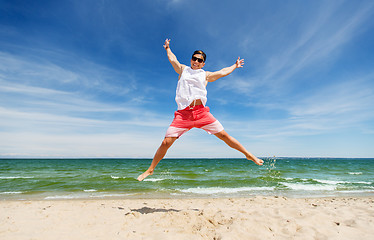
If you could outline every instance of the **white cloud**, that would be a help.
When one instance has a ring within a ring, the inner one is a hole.
[[[152,157],[157,146],[162,140],[157,133],[145,134],[124,133],[102,134],[56,134],[34,133],[25,132],[19,133],[6,133],[1,133],[3,139],[7,142],[3,142],[0,151],[0,156],[5,157],[120,157],[124,158],[129,157]]]
[[[273,99],[264,99],[258,103],[252,102],[246,103],[242,100],[241,105],[247,104],[248,107],[254,107],[254,112],[257,109],[265,108],[269,111],[273,110],[283,114],[279,117],[275,113],[258,120],[250,119],[232,120],[232,118],[220,119],[225,123],[225,127],[236,133],[241,135],[245,133],[253,139],[263,139],[263,140],[275,138],[282,139],[293,137],[333,134],[346,131],[353,131],[368,134],[373,130],[374,110],[374,74],[367,75],[356,75],[347,77],[331,84],[318,87],[294,96],[290,96],[287,100],[277,101]]]
[[[113,95],[125,96],[132,91],[136,89],[136,81],[131,73],[122,72],[99,65],[70,55],[66,53],[49,52],[42,54],[38,57],[23,56],[0,52],[0,78],[3,87],[8,87],[15,86],[20,91],[31,91],[26,88],[36,89],[39,88],[61,91],[62,89],[73,93],[79,93],[93,91],[109,93]],[[59,65],[51,62],[51,60],[64,62]]]
[[[87,62],[82,64],[83,70],[68,69],[69,66],[62,67],[47,61],[36,62],[32,59],[5,53],[0,53],[0,143],[0,156],[9,156],[27,157],[34,156],[68,156],[77,157],[81,156],[124,157],[151,156],[147,149],[154,150],[152,138],[157,139],[158,144],[170,119],[142,106],[144,96],[129,92],[136,89],[136,84],[130,74],[120,72]],[[119,98],[123,101],[109,101],[111,97]]]
[[[251,44],[251,51],[255,50],[261,54],[259,59],[255,54],[251,60],[247,59],[248,67],[257,67],[250,71],[243,82],[243,77],[232,79],[229,84],[221,82],[222,86],[237,92],[247,92],[248,95],[259,94],[263,96],[273,96],[283,97],[283,92],[289,94],[288,89],[290,85],[304,82],[302,75],[310,74],[310,69],[316,69],[324,68],[330,60],[334,61],[337,57],[344,49],[345,44],[354,39],[360,34],[366,31],[370,25],[365,23],[371,16],[374,5],[372,3],[359,5],[356,8],[347,10],[342,7],[341,3],[333,2],[329,2],[326,6],[317,8],[318,12],[314,10],[309,15],[299,16],[297,27],[290,28],[288,21],[278,22],[275,26],[269,27],[270,23],[256,27],[245,36],[242,44]],[[275,35],[266,36],[266,42],[261,41],[261,31],[267,31]],[[277,37],[277,30],[282,34]],[[253,52],[249,52],[249,56],[252,56]],[[304,72],[301,76],[296,74]],[[259,41],[252,41],[256,39]]]

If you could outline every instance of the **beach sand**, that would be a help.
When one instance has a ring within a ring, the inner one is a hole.
[[[354,239],[365,240],[374,239],[374,197],[328,198],[313,198],[256,197],[250,198],[215,199],[133,199],[111,200],[61,200],[49,201],[0,201],[0,239],[4,240],[33,239],[47,240],[58,239],[80,240],[85,239],[95,240],[100,239],[110,240],[115,239],[189,239],[304,239]]]

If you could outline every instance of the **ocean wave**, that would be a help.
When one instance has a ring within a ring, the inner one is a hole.
[[[30,179],[35,177],[18,176],[0,176],[0,179]]]
[[[109,176],[113,179],[118,180],[118,179],[131,180],[136,180],[136,178],[132,177],[122,177],[113,175]]]
[[[89,189],[85,190],[82,191],[86,192],[96,192],[98,190],[94,189]]]
[[[343,181],[339,181],[329,180],[313,179],[314,181],[325,184],[333,185],[342,184],[349,183],[351,182]]]
[[[348,193],[374,193],[374,188],[371,188],[369,189],[353,190],[346,190],[343,192]]]
[[[341,181],[327,180],[313,179],[313,180],[318,182],[320,183],[332,185],[345,184],[364,184],[368,185],[372,184],[372,182],[358,181],[357,182],[351,181],[353,182],[349,181]]]
[[[57,195],[52,195],[44,197],[44,200],[59,200],[80,199],[99,198],[109,198],[124,197],[128,197],[134,195],[133,193],[120,193],[100,192],[96,192],[98,191],[94,189],[90,189],[88,190],[84,190],[84,192],[76,193],[69,193]]]
[[[21,194],[24,192],[20,192],[19,191],[15,192],[0,192],[1,195],[8,195],[17,194]]]
[[[129,194],[113,193],[101,193],[103,194],[99,194],[90,196],[92,198],[106,198],[121,197],[126,197],[131,196],[136,194]]]
[[[348,172],[348,174],[353,175],[360,175],[363,173],[361,172]]]
[[[198,188],[179,189],[175,189],[181,192],[187,193],[202,194],[229,194],[243,192],[262,191],[270,191],[275,189],[272,187],[246,187],[230,188],[212,187],[208,188],[204,188],[196,187]]]
[[[329,191],[336,190],[336,186],[332,185],[313,184],[309,184],[293,183],[289,183],[281,182],[281,184],[292,190],[296,190],[313,191]]]
[[[147,181],[154,182],[166,180],[167,179],[157,178],[146,178],[148,179],[144,179],[143,181]]]
[[[373,184],[373,182],[369,182],[359,181],[358,182],[354,182],[352,183],[359,184],[364,184],[368,185]]]
[[[55,196],[48,196],[43,199],[47,200],[51,200],[64,199],[74,199],[79,198],[81,197],[70,195],[59,195]]]

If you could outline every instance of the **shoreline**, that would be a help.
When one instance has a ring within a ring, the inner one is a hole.
[[[373,200],[374,204],[374,193],[364,195],[345,195],[337,196],[339,195],[329,196],[296,196],[274,195],[254,195],[242,197],[238,196],[225,196],[215,197],[209,196],[197,197],[191,196],[177,197],[173,196],[165,197],[150,197],[146,196],[140,197],[130,197],[126,198],[120,197],[89,198],[59,198],[43,199],[39,198],[21,199],[0,199],[0,205],[4,202],[71,202],[69,201],[76,202],[83,201],[81,202],[110,201],[125,201],[123,202],[132,201],[190,201],[221,200],[227,200],[234,199],[238,200],[242,199],[246,200],[257,199],[261,198],[264,199],[281,199],[290,200],[288,199],[297,200],[303,200],[307,201],[312,200],[319,200],[354,199],[364,199]]]
[[[251,194],[246,193],[240,194],[235,193],[233,194],[226,193],[224,194],[220,193],[216,194],[179,194],[166,192],[162,193],[151,192],[145,193],[135,193],[113,192],[95,192],[78,191],[74,192],[48,192],[36,194],[34,193],[14,193],[0,194],[0,201],[37,201],[80,200],[84,201],[89,200],[119,200],[154,199],[221,199],[236,198],[273,197],[281,197],[298,199],[329,198],[351,198],[374,197],[374,191],[331,191],[328,195],[326,192],[316,193],[307,193],[304,191],[292,192],[278,191],[280,192],[273,191],[268,193],[258,194],[253,193]]]
[[[243,198],[214,198],[152,199],[148,198],[130,199],[117,199],[19,200],[12,200],[0,201],[0,238],[5,240],[30,239],[169,239],[319,239],[374,239],[374,196],[360,197],[332,197],[294,198],[279,196],[256,196]]]

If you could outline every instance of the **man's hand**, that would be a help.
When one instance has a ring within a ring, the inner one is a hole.
[[[240,58],[239,56],[236,62],[236,68],[242,68],[244,64],[244,59],[240,59]]]
[[[169,47],[170,39],[167,39],[166,38],[165,43],[163,46],[165,49],[166,51]]]

